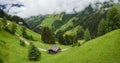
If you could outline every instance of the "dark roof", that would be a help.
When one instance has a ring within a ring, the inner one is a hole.
[[[55,46],[51,46],[48,50],[52,50],[56,52],[60,49],[60,47],[53,45]]]

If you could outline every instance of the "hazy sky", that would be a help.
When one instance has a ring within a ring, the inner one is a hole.
[[[13,14],[15,14],[22,17],[27,17],[34,16],[42,14],[44,15],[44,14],[59,13],[64,11],[68,13],[69,13],[73,12],[73,8],[77,9],[75,10],[77,11],[81,11],[82,10],[91,3],[93,3],[97,1],[103,2],[104,1],[108,1],[106,0],[0,0],[0,4],[4,5],[5,3],[7,6],[6,10],[9,9],[11,10],[9,10],[9,14],[15,15]],[[10,9],[11,4],[21,4],[25,6],[19,7],[11,7]]]

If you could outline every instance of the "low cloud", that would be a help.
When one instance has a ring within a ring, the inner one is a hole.
[[[97,1],[104,2],[105,1],[109,1],[107,0],[0,0],[0,4],[11,4],[15,3],[25,5],[21,7],[14,7],[10,8],[9,13],[9,14],[16,15],[20,16],[24,18],[27,17],[34,16],[42,14],[42,15],[56,13],[60,13],[65,11],[65,12],[69,13],[73,13],[73,10],[75,7],[76,11],[81,11],[82,10],[91,3],[95,3]]]

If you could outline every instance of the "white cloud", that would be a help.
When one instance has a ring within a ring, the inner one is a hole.
[[[86,8],[87,4],[88,6],[91,1],[89,0],[68,0],[70,1],[66,0],[28,0],[30,1],[26,0],[22,0],[23,3],[25,7],[25,9],[19,13],[18,14],[19,16],[26,17],[30,17],[28,16],[43,14],[44,16],[44,14],[59,13],[65,11],[68,13],[69,13],[73,12],[73,8],[77,8],[77,11],[83,10],[85,6]]]
[[[27,17],[34,16],[42,14],[44,15],[44,14],[59,13],[65,11],[68,13],[69,13],[73,12],[73,8],[76,8],[76,11],[80,11],[84,9],[85,7],[89,5],[89,3],[93,3],[97,1],[103,2],[104,1],[108,1],[106,0],[0,0],[0,4],[7,3],[9,4],[14,3],[19,3],[24,5],[24,7],[20,7],[19,9],[19,7],[15,7],[11,8],[9,13],[12,14],[15,12],[18,12],[17,15],[23,17]]]
[[[0,0],[0,4],[13,4],[20,3],[20,0]]]

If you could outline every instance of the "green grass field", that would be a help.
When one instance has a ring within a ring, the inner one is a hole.
[[[42,63],[47,63],[45,62],[50,63],[120,63],[120,48],[119,43],[120,45],[120,39],[119,41],[120,37],[119,38],[120,34],[120,29],[118,30],[116,30],[105,35],[90,41],[89,41],[81,46],[79,47],[74,47],[67,51],[63,52],[60,53],[50,58],[45,59],[40,61]]]

